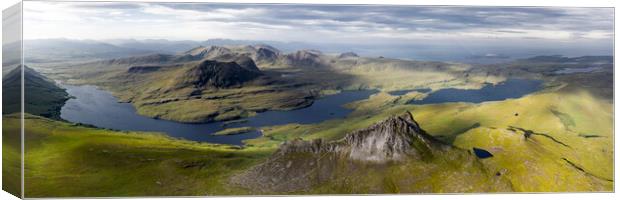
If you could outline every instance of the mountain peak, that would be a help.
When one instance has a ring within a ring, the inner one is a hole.
[[[330,142],[326,142],[320,139],[309,141],[304,141],[300,139],[285,142],[276,153],[278,155],[303,152],[310,153],[324,153],[328,152],[348,155],[349,159],[362,161],[379,162],[396,161],[411,157],[422,159],[426,159],[432,157],[435,150],[439,150],[447,146],[440,141],[429,135],[423,130],[419,126],[410,112],[407,112],[400,116],[393,116],[381,122],[375,124],[367,128],[355,131],[348,134],[341,140]]]
[[[197,88],[202,88],[212,86],[212,87],[221,88],[237,86],[254,79],[263,74],[252,64],[250,59],[249,61],[245,60],[241,65],[236,62],[224,62],[213,60],[205,60],[197,64],[193,64],[186,68],[175,80],[176,82],[172,85],[176,88],[192,87]]]
[[[335,141],[326,141],[319,139],[308,141],[297,139],[285,142],[280,147],[267,161],[231,178],[233,184],[263,192],[270,192],[274,191],[285,192],[307,190],[313,186],[330,180],[335,176],[340,177],[342,171],[358,170],[370,166],[378,166],[383,167],[392,162],[404,162],[408,159],[413,159],[425,162],[439,152],[448,151],[451,147],[435,139],[421,129],[411,113],[407,112],[402,115],[390,117],[367,128],[349,133],[342,139]]]

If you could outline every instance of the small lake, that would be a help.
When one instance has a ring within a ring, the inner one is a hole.
[[[242,140],[255,138],[261,135],[260,131],[252,131],[240,134],[217,136],[211,134],[226,128],[243,127],[258,127],[278,125],[293,123],[305,124],[316,123],[332,119],[345,117],[352,111],[341,106],[355,101],[366,99],[378,91],[372,90],[344,91],[338,94],[328,96],[315,100],[311,106],[305,108],[289,111],[268,111],[259,113],[255,116],[243,119],[240,123],[231,123],[217,122],[197,124],[182,123],[146,117],[137,114],[135,108],[129,103],[119,103],[117,98],[110,93],[93,86],[80,86],[64,85],[68,93],[75,98],[68,100],[61,110],[61,118],[72,122],[88,124],[103,128],[131,131],[163,132],[173,137],[196,141],[226,144],[242,145]]]
[[[431,93],[426,98],[419,100],[415,100],[408,102],[411,104],[433,104],[437,103],[460,102],[479,103],[489,101],[499,101],[514,98],[518,98],[539,90],[542,89],[543,80],[521,79],[509,79],[498,84],[487,84],[483,87],[479,89],[457,89],[453,88],[441,89]]]

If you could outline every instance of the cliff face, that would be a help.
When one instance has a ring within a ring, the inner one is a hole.
[[[350,133],[340,140],[328,142],[320,139],[309,141],[298,139],[286,142],[265,162],[232,178],[231,183],[262,192],[289,192],[301,190],[307,190],[316,185],[339,177],[335,177],[337,174],[370,166],[383,166],[413,159],[423,162],[433,158],[436,154],[451,149],[451,146],[442,143],[423,131],[410,113],[399,116],[394,116],[367,128]]]

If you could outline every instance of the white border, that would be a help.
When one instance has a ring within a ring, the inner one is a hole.
[[[436,1],[428,0],[342,0],[256,0],[147,0],[151,2],[214,2],[237,3],[300,3],[323,4],[378,4],[423,5],[457,5],[480,6],[549,6],[572,7],[616,7],[617,3],[613,0],[585,0],[577,1],[555,0],[521,0],[517,1],[513,0],[440,0]],[[565,200],[576,199],[580,200],[599,199],[617,199],[616,193],[563,193],[561,194],[507,194],[461,195],[415,195],[371,196],[310,196],[288,197],[233,197],[236,199],[258,199],[262,200],[267,199],[272,199],[293,198],[301,200],[314,199],[346,199],[365,200],[369,199],[408,200],[412,198],[419,199],[461,199],[466,200],[470,199],[474,200],[495,199],[518,199],[527,198],[528,200],[543,199],[560,199]],[[1,9],[5,9],[19,2],[19,0],[0,0]],[[0,199],[18,199],[13,196],[3,191],[0,194]],[[232,197],[207,198],[203,197],[198,197],[194,199],[228,199]],[[614,81],[614,89],[619,87],[620,83]],[[620,118],[614,117],[614,124],[618,124]],[[158,198],[161,199],[188,199],[186,198]],[[615,185],[615,191],[619,191],[617,182]],[[614,153],[615,160],[618,160],[618,154]],[[617,163],[614,163],[616,173],[618,168]],[[618,105],[614,104],[614,111],[618,109]],[[615,126],[614,132],[618,132],[618,127]],[[614,27],[618,26],[618,22],[616,19]],[[618,142],[618,138],[614,137],[616,145]],[[615,89],[614,90],[614,100],[617,94]],[[614,51],[614,58],[619,55]],[[141,2],[134,0],[123,0],[128,1]],[[81,0],[84,1],[97,1],[95,0]],[[108,0],[111,1],[124,1],[122,0]],[[131,198],[134,199],[147,199],[145,198]],[[615,35],[613,41],[619,36]],[[614,180],[618,180],[616,174]],[[617,48],[614,43],[614,50]]]

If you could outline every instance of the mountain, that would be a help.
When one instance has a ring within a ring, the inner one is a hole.
[[[176,89],[187,87],[202,88],[208,87],[223,88],[234,86],[238,86],[244,83],[252,80],[262,75],[260,71],[252,61],[252,60],[246,57],[245,59],[242,58],[236,62],[223,62],[212,60],[205,60],[194,66],[187,68],[174,79],[173,87]]]
[[[364,129],[347,134],[343,139],[337,141],[325,142],[320,139],[309,141],[295,140],[284,143],[276,153],[277,156],[285,156],[289,154],[300,153],[311,153],[315,154],[328,153],[333,153],[343,155],[349,159],[360,161],[367,161],[379,163],[383,163],[391,161],[399,161],[411,157],[418,159],[427,159],[432,157],[434,151],[439,151],[451,147],[428,135],[425,131],[421,129],[411,113],[409,112],[401,116],[393,116],[383,121]]]
[[[69,96],[68,95],[65,90],[59,87],[51,80],[45,77],[26,65],[23,69],[24,93],[25,103],[24,108],[26,113],[28,113],[54,119],[60,119],[60,110]],[[6,74],[3,78],[3,89],[2,93],[3,101],[3,114],[8,114],[18,112],[21,110],[21,67],[17,67]]]
[[[310,105],[314,99],[322,95],[321,91],[336,90],[353,90],[370,88],[391,90],[409,88],[384,88],[393,87],[430,84],[425,87],[446,87],[445,80],[453,80],[451,84],[460,84],[459,78],[464,78],[463,73],[470,66],[449,63],[361,57],[351,52],[340,55],[323,53],[317,50],[305,49],[286,54],[271,45],[260,44],[256,45],[220,46],[198,46],[176,54],[154,54],[111,59],[78,64],[66,67],[68,76],[60,78],[69,82],[80,81],[75,84],[89,84],[101,86],[112,92],[123,101],[132,103],[140,114],[152,117],[187,122],[200,122],[240,118],[268,110],[286,110],[299,108]],[[204,105],[207,109],[192,111],[192,115],[188,115],[179,110],[169,110],[174,105],[177,109],[181,105]],[[427,74],[427,78],[415,80],[407,79],[421,73]],[[218,101],[217,105],[209,101]]]
[[[312,104],[314,96],[299,83],[282,80],[279,73],[265,72],[256,65],[249,53],[236,53],[235,51],[249,52],[253,50],[239,47],[233,51],[229,48],[216,46],[210,47],[198,47],[182,53],[173,55],[162,54],[114,59],[94,62],[70,67],[76,69],[72,73],[80,72],[81,80],[91,81],[86,83],[100,86],[113,92],[121,101],[130,102],[136,107],[138,113],[150,117],[192,123],[228,120],[250,116],[257,112],[269,110],[287,110],[301,108]]]
[[[321,187],[330,187],[327,191],[338,192],[338,187],[346,187],[348,192],[380,193],[387,192],[395,188],[401,192],[415,192],[417,186],[421,190],[426,186],[420,185],[415,185],[434,175],[445,173],[451,175],[442,177],[442,180],[449,181],[459,176],[481,176],[489,178],[491,182],[497,183],[494,187],[509,190],[508,183],[498,177],[489,177],[473,155],[466,151],[458,149],[437,140],[420,128],[411,113],[407,112],[401,116],[393,116],[367,128],[349,133],[344,138],[334,141],[325,141],[321,139],[306,141],[300,139],[284,142],[271,157],[264,162],[229,179],[232,184],[265,194],[270,194],[320,191]],[[465,170],[447,171],[441,170],[439,166],[452,162],[459,162]],[[458,189],[443,185],[439,186],[447,191]],[[410,165],[416,166],[417,171],[411,171],[406,168]]]

